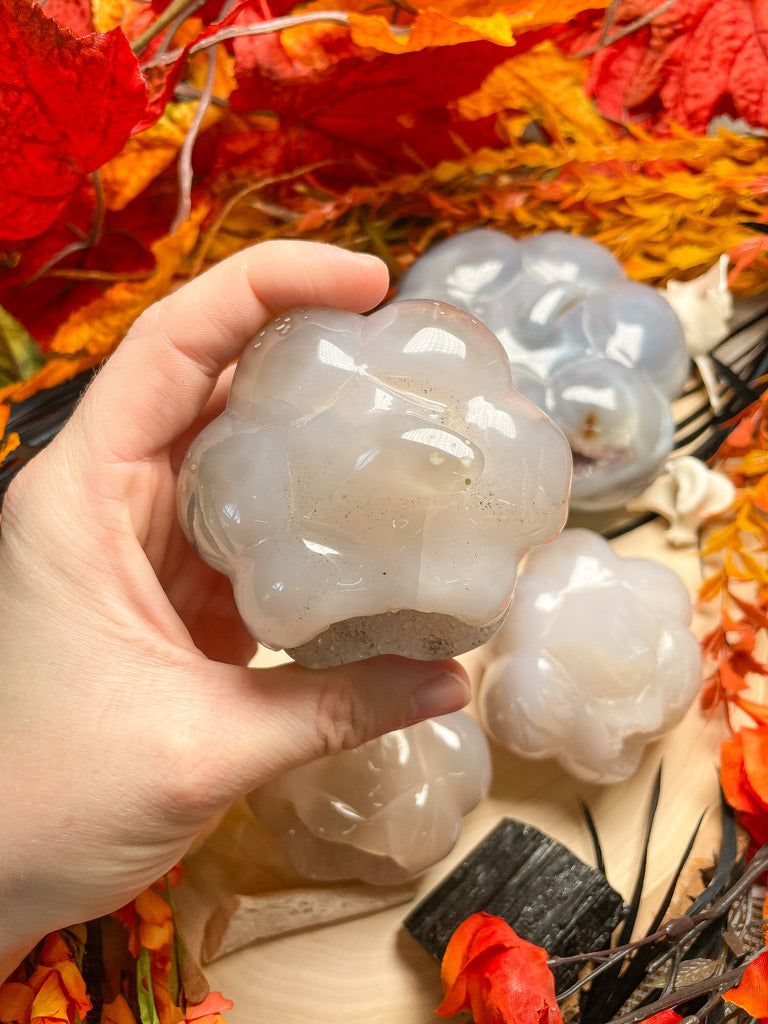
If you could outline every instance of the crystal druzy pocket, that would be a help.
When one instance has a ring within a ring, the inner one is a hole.
[[[561,431],[533,404],[513,389],[508,361],[496,337],[470,314],[436,301],[396,303],[367,316],[321,308],[293,309],[265,327],[242,354],[225,411],[196,438],[188,452],[178,480],[181,523],[203,558],[231,578],[240,614],[258,641],[313,668],[343,663],[386,652],[430,660],[462,653],[488,640],[503,621],[513,594],[520,558],[530,549],[553,538],[565,523],[571,471],[570,449]]]

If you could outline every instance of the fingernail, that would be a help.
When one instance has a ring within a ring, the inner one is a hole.
[[[356,261],[363,263],[370,263],[383,264],[381,258],[371,253],[352,250],[341,250],[346,254],[351,257]]]
[[[423,683],[414,691],[411,700],[408,725],[430,718],[446,714],[463,708],[471,699],[471,690],[465,679],[457,675],[448,673],[436,676]]]

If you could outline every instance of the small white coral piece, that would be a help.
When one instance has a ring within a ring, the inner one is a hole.
[[[733,308],[733,298],[728,285],[728,256],[724,254],[707,272],[689,281],[669,281],[661,293],[668,301],[681,321],[688,351],[694,357],[709,353],[711,349],[728,335]]]
[[[724,511],[732,504],[735,494],[735,487],[725,475],[709,468],[697,457],[684,455],[668,460],[662,473],[650,486],[627,505],[629,511],[652,511],[663,517],[670,524],[664,535],[670,544],[676,547],[684,547],[698,544],[698,530],[705,520]]]
[[[243,354],[234,377],[227,408],[191,445],[179,477],[179,513],[183,526],[205,560],[230,576],[242,619],[262,645],[286,651],[308,667],[322,667],[386,653],[429,659],[462,653],[489,639],[506,614],[516,582],[517,564],[526,551],[554,536],[565,524],[572,459],[564,434],[535,406],[513,389],[508,363],[497,339],[471,315],[446,304],[416,301],[392,304],[368,316],[328,309],[296,309],[282,315],[265,328]]]
[[[491,644],[491,658],[482,680],[479,698],[482,721],[489,735],[504,747],[527,758],[556,758],[567,772],[588,782],[609,783],[628,778],[636,769],[646,745],[676,724],[693,701],[701,683],[700,647],[690,630],[691,603],[684,585],[672,570],[650,559],[620,558],[600,535],[584,529],[569,529],[545,547],[528,556],[509,616]]]
[[[328,881],[355,878],[374,884],[396,884],[409,880],[450,853],[461,831],[461,819],[487,795],[491,777],[490,751],[483,730],[471,716],[457,712],[386,734],[352,750],[341,752],[290,771],[250,794],[249,802],[260,818],[276,832],[294,867],[305,877]]]
[[[713,410],[719,412],[722,406],[716,372],[709,352],[729,335],[733,307],[733,298],[728,285],[728,257],[725,253],[707,272],[692,280],[685,282],[671,280],[661,292],[677,314],[682,324],[687,348],[699,372]]]

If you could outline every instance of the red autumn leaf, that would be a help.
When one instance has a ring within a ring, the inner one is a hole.
[[[83,179],[55,222],[40,236],[14,247],[18,254],[17,266],[0,275],[0,305],[19,320],[44,351],[48,349],[51,339],[68,316],[100,295],[104,287],[121,275],[130,277],[149,276],[155,267],[155,261],[150,248],[153,242],[167,233],[175,211],[176,197],[169,188],[160,196],[143,195],[120,211],[108,211],[104,217],[99,239],[85,245],[77,245],[91,232],[94,207],[93,190],[89,179]],[[55,274],[40,276],[41,270],[55,260]],[[85,279],[76,278],[81,271]]]
[[[45,4],[45,12],[48,17],[56,21],[60,27],[70,29],[76,36],[83,36],[93,32],[94,27],[90,0],[48,0]]]
[[[271,173],[327,160],[342,169],[355,158],[391,172],[462,155],[460,139],[471,146],[500,144],[491,118],[467,123],[451,112],[451,103],[477,88],[492,68],[509,56],[509,48],[484,40],[450,46],[450,75],[445,75],[447,54],[440,46],[395,55],[368,51],[342,58],[323,70],[295,66],[274,36],[260,36],[248,40],[247,65],[241,57],[237,67],[238,87],[229,99],[234,111],[269,111],[279,116],[283,150],[281,157],[268,165]]]
[[[548,955],[546,950],[520,938],[504,920],[484,912],[479,912],[466,919],[454,932],[444,953],[441,974],[446,997],[435,1012],[445,1018],[466,1010],[472,1011],[475,1024],[562,1024],[562,1018],[556,1001],[554,979],[547,963]]]
[[[598,47],[592,58],[587,88],[603,114],[618,121],[642,121],[645,127],[668,132],[675,124],[702,133],[714,115],[725,114],[745,120],[754,126],[768,126],[768,58],[765,47],[768,24],[768,3],[764,0],[678,0],[644,26],[607,46],[598,46],[602,24],[596,22],[592,35],[571,40],[571,51],[593,44]],[[612,30],[616,35],[637,19],[649,16],[661,6],[657,0],[623,0]]]
[[[739,984],[724,993],[723,999],[738,1006],[747,1011],[750,1016],[760,1019],[768,1019],[768,952],[763,952],[748,964]]]
[[[32,239],[52,224],[83,178],[119,152],[137,122],[144,114],[146,89],[136,59],[121,29],[79,37],[47,17],[39,6],[26,0],[0,0],[0,121],[0,136],[7,142],[0,150],[0,232],[6,240]]]

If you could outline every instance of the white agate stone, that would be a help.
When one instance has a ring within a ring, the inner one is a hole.
[[[487,640],[504,620],[515,586],[518,562],[527,550],[550,539],[562,528],[566,514],[572,455],[561,431],[536,407],[513,389],[507,360],[496,338],[474,318],[454,307],[429,301],[396,303],[367,316],[319,308],[291,310],[268,325],[244,352],[234,377],[227,408],[192,444],[178,478],[181,523],[205,560],[231,577],[240,614],[256,638],[268,647],[285,650],[301,664],[319,668],[387,652],[430,660],[461,653]]]
[[[586,529],[567,529],[550,544],[528,556],[510,614],[491,644],[491,659],[483,676],[479,696],[480,716],[489,735],[507,749],[530,759],[555,758],[570,774],[588,782],[609,783],[628,778],[636,769],[646,745],[676,724],[693,701],[701,684],[700,647],[690,630],[691,604],[685,585],[671,569],[650,559],[618,557],[602,537]]]
[[[398,884],[408,880],[449,854],[459,836],[462,818],[487,795],[491,778],[491,761],[487,740],[478,722],[460,711],[386,734],[357,748],[335,754],[287,772],[249,795],[249,803],[261,819],[276,832],[295,869],[305,877],[326,881],[356,878],[374,884]]]
[[[496,230],[480,228],[460,233],[437,244],[412,265],[401,280],[397,298],[431,298],[455,304],[473,314],[496,334],[508,354],[516,387],[549,414],[564,429],[575,455],[571,507],[580,511],[599,511],[617,508],[651,481],[672,450],[674,429],[670,401],[680,392],[689,372],[689,359],[682,326],[672,307],[656,289],[629,280],[613,254],[592,240],[552,231],[518,241]]]

